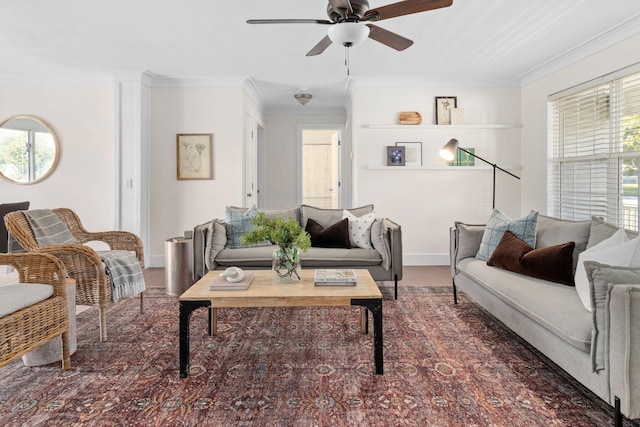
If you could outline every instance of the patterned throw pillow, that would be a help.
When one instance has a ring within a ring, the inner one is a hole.
[[[265,246],[271,245],[270,241],[264,241],[259,243],[247,245],[243,244],[240,239],[246,232],[254,230],[253,219],[258,213],[256,206],[254,205],[243,214],[231,208],[227,208],[225,212],[225,225],[227,237],[227,242],[225,247],[232,249],[252,247]]]
[[[369,249],[373,248],[371,241],[371,227],[375,220],[375,213],[373,212],[357,217],[347,210],[343,210],[343,219],[348,219],[349,225],[349,235],[351,247],[364,248]]]
[[[501,239],[505,231],[509,230],[518,238],[533,247],[535,248],[536,230],[538,215],[538,211],[532,211],[526,216],[520,219],[512,220],[498,209],[494,209],[487,223],[476,258],[487,261],[490,258]]]

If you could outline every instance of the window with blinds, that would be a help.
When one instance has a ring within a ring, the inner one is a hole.
[[[549,100],[549,134],[548,209],[550,214],[567,219],[587,219],[599,215],[609,222],[635,230],[639,230],[638,202],[640,195],[638,183],[640,155],[640,65],[631,69],[623,70],[551,96]]]

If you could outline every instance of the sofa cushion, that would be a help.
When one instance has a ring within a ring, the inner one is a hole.
[[[343,210],[343,218],[348,219],[348,226],[349,238],[351,243],[351,247],[367,248],[369,249],[373,247],[371,241],[371,227],[375,219],[375,213],[372,212],[358,217],[347,210]]]
[[[0,286],[0,317],[3,317],[19,310],[37,303],[46,299],[53,295],[53,286],[46,284],[36,284],[31,283],[27,284],[12,284]]]
[[[253,244],[244,244],[241,240],[245,233],[254,230],[253,219],[258,213],[257,207],[253,206],[244,213],[240,213],[236,210],[229,208],[226,209],[225,216],[226,239],[227,239],[226,247],[231,248],[238,248],[262,246],[268,246],[272,244],[267,241],[260,242]]]
[[[319,208],[303,204],[301,207],[301,225],[306,228],[306,223],[309,218],[314,218],[314,220],[323,226],[326,227],[342,219],[343,219],[343,209],[329,209]],[[370,213],[374,211],[373,205],[366,205],[358,208],[346,209],[351,213],[357,217]]]
[[[460,260],[469,257],[475,257],[479,249],[486,226],[483,224],[468,224],[456,221],[454,226],[458,233],[456,245],[455,264]]]
[[[351,247],[349,235],[349,223],[346,218],[333,224],[326,228],[316,222],[313,218],[309,218],[305,230],[309,233],[312,247],[338,248],[343,248],[350,249]]]
[[[277,209],[259,209],[259,212],[264,212],[269,218],[273,218],[279,216],[284,218],[285,220],[289,218],[293,218],[300,223],[300,206],[294,206],[292,207],[283,208]],[[246,213],[250,208],[242,207],[230,206],[227,208],[242,214]]]
[[[371,230],[371,240],[373,248],[380,253],[382,260],[381,267],[388,271],[391,264],[390,255],[390,243],[387,237],[387,228],[385,224],[385,220],[381,218],[377,218],[372,225]]]
[[[591,291],[587,274],[583,264],[587,261],[594,261],[606,264],[621,266],[640,266],[640,239],[638,238],[626,241],[624,230],[619,230],[610,238],[591,248],[580,254],[578,262],[578,266],[575,276],[576,290],[585,308],[590,311],[593,309],[592,302]]]
[[[514,272],[554,282],[574,286],[573,265],[573,252],[576,244],[572,242],[535,249],[523,241],[519,239],[510,231],[506,231],[487,263],[488,265],[497,267]]]
[[[621,228],[613,224],[609,223],[598,217],[592,217],[590,231],[588,242],[587,249],[592,247],[609,238]],[[630,230],[625,230],[628,238],[631,239],[638,237],[638,232]]]
[[[588,243],[592,220],[577,221],[567,220],[543,215],[539,215],[536,230],[536,248],[546,247],[565,243],[571,241],[575,242],[575,247],[573,257],[573,268],[575,271],[577,265],[578,255],[586,249]]]
[[[592,326],[591,315],[583,307],[575,290],[571,287],[560,284],[526,276],[489,266],[484,261],[473,258],[467,258],[460,261],[458,266],[460,273],[466,275],[514,309],[531,319],[572,346],[586,352],[590,352],[590,346]]]
[[[605,348],[606,344],[604,338],[600,338],[600,332],[605,336],[608,325],[606,306],[609,293],[612,287],[618,284],[631,284],[640,283],[640,268],[611,266],[592,261],[587,261],[584,264],[590,284],[591,292],[593,329],[591,354],[592,360],[592,368],[594,372],[601,370],[605,368]]]
[[[364,267],[380,265],[381,261],[381,256],[375,249],[360,249],[318,248],[312,247],[301,254],[302,268],[326,267],[324,268],[339,267]],[[226,267],[231,266],[239,266],[243,268],[248,268],[271,267],[272,263],[272,253],[279,247],[274,246],[234,249],[224,249],[219,252],[215,260],[218,265]]]
[[[538,215],[538,211],[531,211],[527,216],[514,220],[512,220],[498,209],[494,209],[490,216],[483,234],[482,240],[476,258],[483,260],[488,260],[502,237],[505,231],[509,230],[522,240],[529,244],[530,246],[535,247],[536,229]]]
[[[227,243],[226,233],[226,229],[224,221],[219,219],[214,219],[208,225],[204,253],[205,261],[207,269],[212,269],[215,264],[215,259],[219,252],[224,249]],[[194,253],[198,253],[196,250],[195,243],[196,239],[194,239]]]

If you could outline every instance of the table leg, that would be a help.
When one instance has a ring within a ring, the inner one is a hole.
[[[209,312],[209,335],[212,336],[217,334],[217,308],[215,307],[210,307]]]
[[[383,331],[382,308],[382,299],[352,299],[351,304],[365,307],[365,309],[371,313],[373,317],[374,329],[374,354],[375,370],[376,374],[383,375]]]
[[[191,314],[197,309],[201,307],[210,307],[210,301],[180,301],[179,310],[179,361],[180,377],[185,379],[188,375],[189,369],[190,338],[189,340],[189,323]]]

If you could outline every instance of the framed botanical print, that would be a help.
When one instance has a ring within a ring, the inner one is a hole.
[[[177,134],[177,180],[209,180],[213,179],[212,134]]]
[[[396,146],[403,146],[405,149],[405,166],[422,166],[422,142],[396,142]]]
[[[436,124],[442,125],[446,124],[447,125],[451,125],[451,109],[457,108],[457,97],[453,96],[441,97],[435,97]]]

